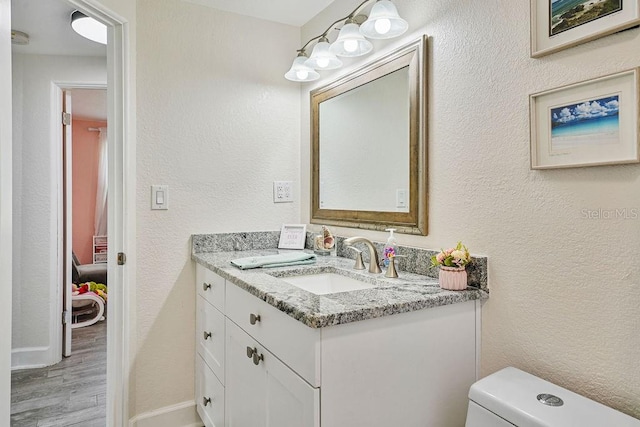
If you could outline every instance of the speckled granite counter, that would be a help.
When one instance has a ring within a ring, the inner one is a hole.
[[[483,290],[472,288],[462,291],[447,291],[439,288],[437,279],[426,276],[400,271],[398,279],[390,279],[381,274],[374,274],[359,270],[352,270],[354,260],[335,256],[318,257],[316,264],[263,269],[241,270],[229,264],[234,259],[254,256],[271,255],[278,253],[278,249],[257,249],[237,251],[207,252],[199,252],[194,244],[193,260],[238,286],[310,327],[319,328],[456,303],[488,298],[488,294]],[[318,273],[319,272],[331,272],[340,274],[373,284],[375,288],[324,295],[316,295],[289,284],[278,278],[297,275]]]

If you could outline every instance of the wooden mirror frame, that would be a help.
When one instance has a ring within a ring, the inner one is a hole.
[[[428,218],[427,163],[427,79],[426,75],[427,65],[426,61],[427,37],[423,36],[418,40],[400,48],[383,57],[352,72],[336,81],[311,92],[311,193],[311,223],[377,230],[383,230],[387,228],[396,228],[398,233],[427,235]],[[320,103],[403,68],[409,66],[410,127],[409,132],[409,212],[388,212],[321,209],[319,197],[320,193],[319,171],[320,163],[319,107]]]

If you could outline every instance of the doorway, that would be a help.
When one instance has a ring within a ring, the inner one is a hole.
[[[133,259],[133,237],[129,231],[133,230],[134,196],[133,186],[135,174],[135,167],[125,169],[124,165],[133,163],[134,127],[133,112],[130,108],[129,87],[132,81],[129,69],[130,54],[126,20],[111,12],[97,1],[89,0],[68,0],[65,2],[72,5],[89,15],[108,25],[107,80],[109,87],[108,111],[110,132],[107,149],[112,160],[110,167],[109,222],[109,276],[111,283],[118,285],[110,296],[111,308],[109,318],[113,326],[108,334],[109,352],[107,359],[109,374],[107,382],[107,425],[125,425],[128,421],[128,373],[130,361],[129,351],[130,345],[129,332],[132,328],[128,306],[124,302],[131,300],[125,294],[130,293],[129,281],[134,272],[129,272],[129,264],[117,266],[118,253],[124,253]],[[12,198],[12,181],[2,176],[0,193],[3,201]],[[11,133],[0,132],[0,146],[3,156],[11,151],[6,150],[7,144],[11,145]],[[1,14],[0,23],[3,28],[8,23],[4,12],[10,12],[7,0],[0,0]],[[9,419],[8,401],[0,404],[0,424]],[[2,64],[11,64],[11,53],[4,48],[0,51]],[[60,266],[59,251],[53,249],[51,266]],[[60,312],[50,315],[51,325],[60,325]],[[2,275],[16,286],[16,274]],[[5,113],[0,118],[0,131],[7,122]],[[11,301],[11,288],[0,295]],[[51,268],[51,275],[58,278],[60,274],[57,268]],[[15,213],[2,225],[15,223]],[[51,82],[50,94],[56,86],[65,82]],[[3,374],[1,379],[4,391],[8,378]],[[7,108],[9,119],[11,115],[11,103],[3,103]],[[12,251],[15,266],[20,255]],[[57,224],[59,216],[52,216],[52,225]],[[2,353],[0,359],[8,361],[8,354]],[[59,119],[51,114],[49,124]],[[36,8],[51,2],[37,2]],[[3,236],[16,236],[15,232],[6,235],[3,228]],[[1,397],[8,400],[9,395],[2,392]],[[49,339],[50,346],[54,346],[54,339]],[[7,173],[4,161],[2,173]],[[3,38],[10,33],[2,31]],[[6,214],[5,204],[1,213]],[[3,80],[9,75],[3,72]],[[13,318],[6,325],[11,326]],[[7,347],[2,345],[3,353]]]
[[[59,230],[62,248],[62,274],[59,293],[62,297],[63,322],[61,326],[62,356],[71,356],[73,331],[83,327],[89,327],[105,320],[108,296],[107,263],[108,246],[107,223],[108,168],[107,117],[107,89],[105,85],[98,85],[73,83],[58,87],[62,101],[59,115],[64,117],[60,139],[60,146],[62,151],[61,180],[58,204],[63,206]]]

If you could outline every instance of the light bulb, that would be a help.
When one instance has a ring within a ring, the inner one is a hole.
[[[389,19],[385,18],[381,18],[381,19],[376,20],[374,25],[376,32],[380,34],[384,34],[388,33],[391,28],[391,22]]]
[[[327,58],[318,58],[317,61],[317,66],[320,68],[326,68],[329,64],[329,59]]]
[[[296,73],[296,77],[301,80],[306,80],[309,74],[307,70],[297,70]]]
[[[354,52],[356,51],[358,47],[358,43],[357,40],[346,40],[344,43],[344,47],[345,51],[350,52]]]

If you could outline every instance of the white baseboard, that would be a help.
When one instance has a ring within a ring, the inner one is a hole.
[[[129,423],[129,427],[202,427],[203,423],[197,413],[196,409],[196,405],[194,401],[187,401],[181,403],[169,406],[152,411],[140,414],[131,419]]]
[[[11,354],[11,370],[26,369],[39,368],[52,365],[52,364],[58,363],[50,360],[51,355],[50,354],[51,350],[50,347],[29,347],[23,348],[12,349]]]

